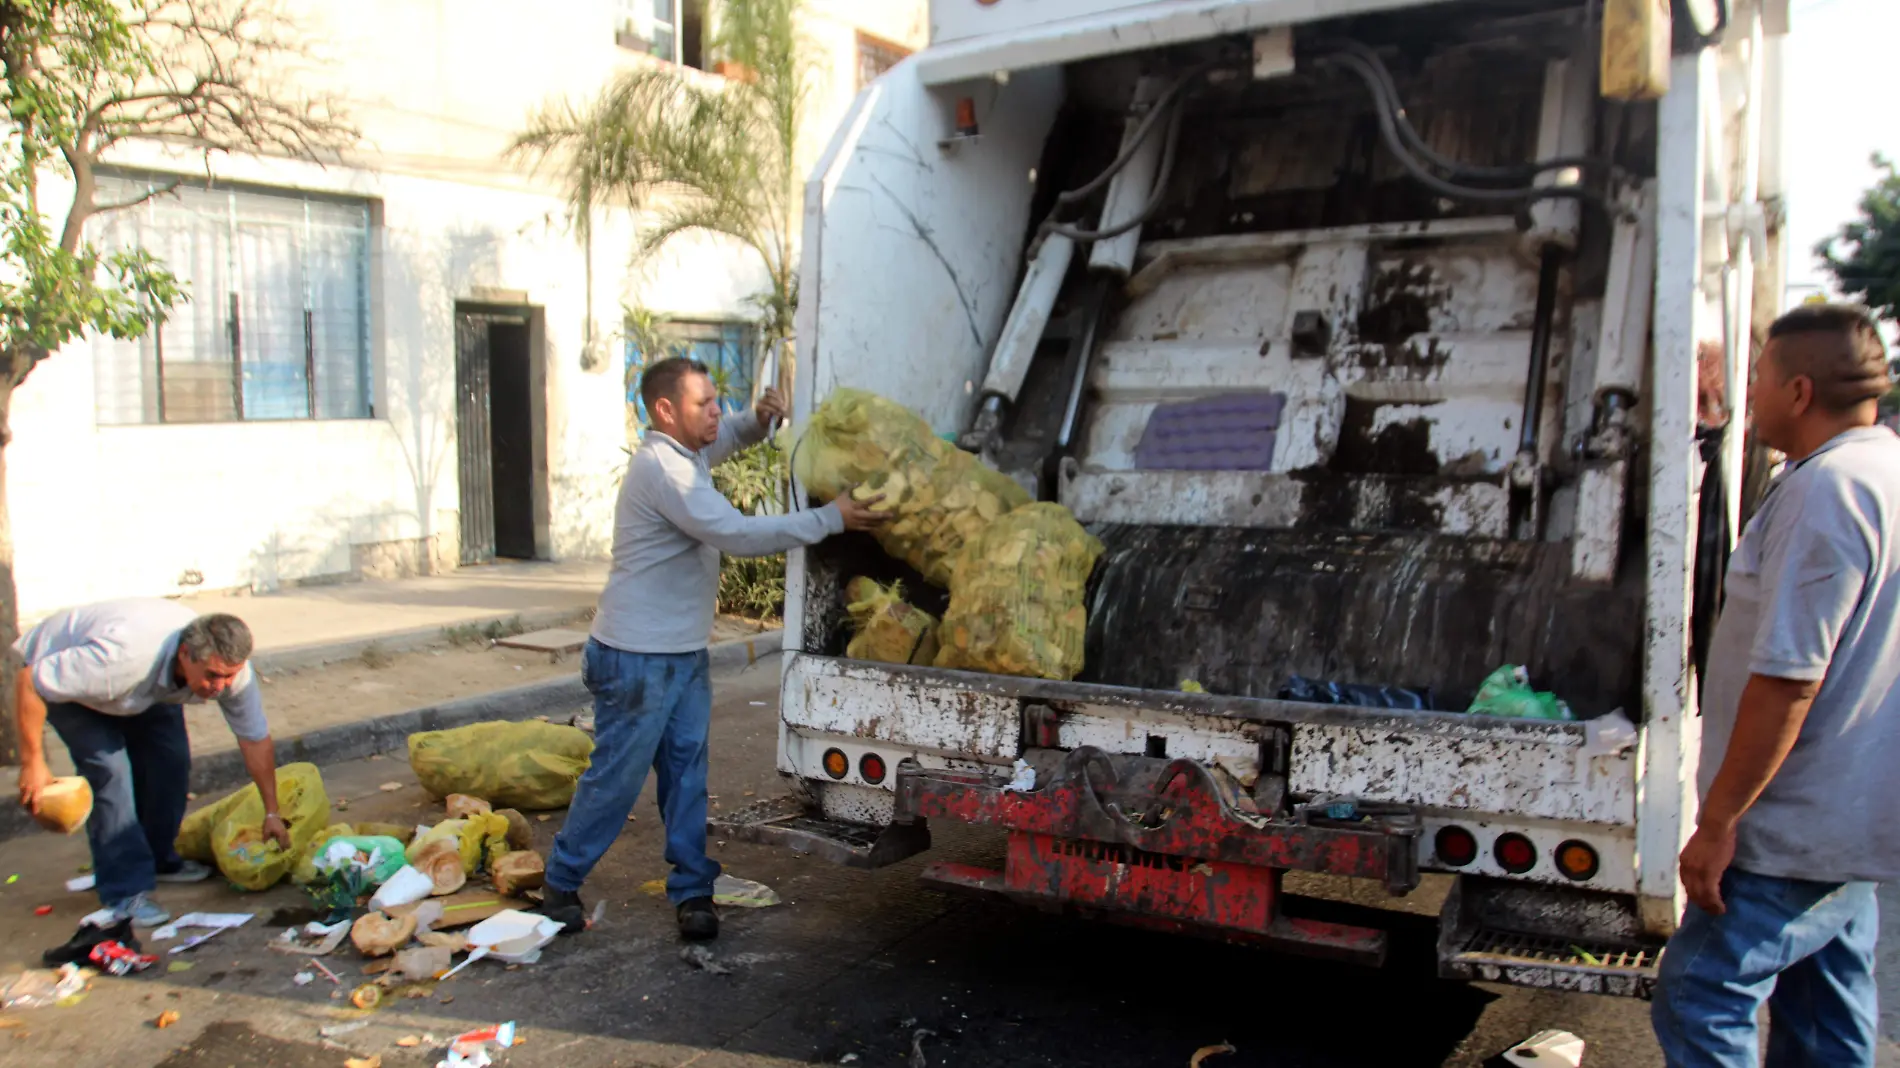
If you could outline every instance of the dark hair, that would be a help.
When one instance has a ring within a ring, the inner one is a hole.
[[[1768,329],[1769,340],[1788,339],[1792,342],[1777,348],[1781,369],[1789,375],[1806,375],[1813,383],[1818,404],[1829,411],[1844,411],[1884,395],[1890,387],[1886,346],[1873,316],[1867,309],[1854,305],[1826,303],[1801,305],[1778,317]]]
[[[230,614],[213,614],[197,617],[180,632],[179,647],[194,663],[207,663],[212,656],[229,664],[241,664],[249,659],[253,650],[253,637],[249,627],[240,619]]]
[[[654,415],[656,402],[663,399],[677,400],[683,379],[692,374],[708,375],[709,371],[707,366],[700,361],[684,357],[670,357],[656,362],[646,368],[641,377],[639,387],[640,395],[650,418]]]

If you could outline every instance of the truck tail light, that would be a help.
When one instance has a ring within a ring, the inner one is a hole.
[[[1537,859],[1536,849],[1529,839],[1521,834],[1511,832],[1499,836],[1494,845],[1494,856],[1500,868],[1511,874],[1525,874],[1535,867]]]
[[[1578,840],[1567,840],[1559,844],[1555,853],[1556,866],[1563,875],[1572,880],[1581,882],[1591,879],[1598,873],[1600,865],[1598,854],[1589,844]]]
[[[841,749],[832,748],[825,751],[822,758],[822,766],[827,775],[834,779],[842,779],[849,773],[850,761]]]
[[[886,765],[883,759],[875,753],[866,753],[861,758],[859,764],[859,771],[862,779],[867,783],[874,785],[880,784],[886,776],[887,772]]]
[[[1434,851],[1439,862],[1452,867],[1464,867],[1476,859],[1478,848],[1476,840],[1471,832],[1461,827],[1448,825],[1439,829],[1434,838]]]

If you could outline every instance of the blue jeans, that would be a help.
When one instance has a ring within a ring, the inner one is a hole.
[[[582,654],[582,680],[594,697],[595,745],[590,766],[580,780],[564,824],[556,839],[547,865],[546,882],[556,889],[576,892],[622,830],[651,768],[656,773],[659,805],[665,828],[665,859],[673,868],[667,880],[667,896],[674,904],[711,894],[721,866],[706,855],[711,696],[708,653],[644,654],[620,651],[590,639]]]
[[[1691,903],[1662,957],[1652,1012],[1653,1026],[1670,1068],[1758,1068],[1758,1009],[1766,999],[1771,1019],[1766,1068],[1873,1068],[1878,1023],[1873,968],[1879,921],[1874,882],[1824,883],[1756,875],[1730,867],[1720,883],[1726,914],[1714,917]]]
[[[173,846],[187,808],[191,757],[182,705],[158,704],[135,716],[105,715],[75,703],[48,704],[47,721],[65,744],[77,770],[89,783],[95,798],[87,829],[99,900],[114,906],[137,894],[153,891],[158,870],[175,870],[181,861]]]

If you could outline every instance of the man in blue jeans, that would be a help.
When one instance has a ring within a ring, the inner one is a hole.
[[[720,866],[706,855],[708,742],[711,696],[706,649],[715,611],[721,553],[756,557],[816,543],[843,530],[872,530],[889,517],[846,495],[822,508],[777,516],[745,516],[713,486],[709,468],[764,439],[772,422],[786,414],[778,391],[767,388],[752,411],[722,421],[718,395],[703,363],[675,357],[654,363],[641,377],[640,392],[652,425],[627,468],[616,509],[611,570],[582,660],[582,678],[594,698],[596,746],[548,861],[543,912],[573,934],[585,926],[579,888],[623,828],[650,768],[655,772],[666,837],[667,889],[683,937],[710,940],[719,930],[712,897]]]
[[[291,838],[278,810],[275,754],[254,671],[247,664],[253,645],[250,630],[237,617],[221,614],[201,616],[179,603],[159,599],[129,599],[68,609],[45,619],[14,643],[23,663],[14,680],[15,713],[21,752],[20,803],[35,813],[51,776],[43,749],[44,727],[50,723],[65,745],[77,771],[88,780],[95,799],[87,828],[99,899],[119,917],[149,928],[167,923],[171,916],[148,896],[159,882],[193,882],[209,877],[207,866],[180,858],[173,847],[187,806],[191,756],[182,705],[216,699],[237,741],[246,769],[259,788],[266,813],[263,832],[287,850]]]
[[[1651,1017],[1671,1068],[1755,1068],[1758,1062],[1757,1014],[1765,1000],[1770,1014],[1769,1068],[1872,1068],[1876,1041],[1876,885],[1900,875],[1900,579],[1900,438],[1875,424],[1877,398],[1888,389],[1885,348],[1871,318],[1858,308],[1815,304],[1794,310],[1772,324],[1749,399],[1757,434],[1789,460],[1744,532],[1728,568],[1723,609],[1711,646],[1703,697],[1704,725],[1698,823],[1680,858],[1680,874],[1690,904],[1663,957]]]

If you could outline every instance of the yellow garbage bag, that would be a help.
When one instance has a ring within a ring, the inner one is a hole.
[[[846,584],[847,611],[853,620],[854,636],[848,645],[846,655],[852,658],[890,663],[931,665],[938,654],[937,619],[903,600],[904,591],[901,581],[887,587],[861,575]]]
[[[1027,505],[1003,516],[966,547],[951,588],[950,604],[938,632],[942,649],[935,662],[940,667],[1063,680],[1072,679],[1082,669],[1086,624],[1085,596],[1087,580],[1104,547],[1060,505],[1045,502]]]
[[[410,765],[426,790],[439,799],[458,792],[488,800],[494,808],[533,810],[561,808],[570,803],[578,779],[587,768],[593,747],[592,738],[578,728],[535,720],[516,722],[490,721],[447,730],[415,733],[409,737]]]
[[[293,843],[288,851],[262,835],[264,808],[255,784],[248,785],[232,795],[236,802],[222,809],[223,814],[211,829],[211,859],[230,882],[243,890],[263,891],[286,877],[314,838],[327,827],[332,810],[319,771],[314,764],[298,763],[281,767],[277,770],[279,811],[287,825]]]
[[[1023,487],[934,435],[920,417],[891,401],[860,390],[840,388],[815,413],[796,450],[794,466],[802,484],[820,500],[829,501],[855,484],[858,498],[883,497],[876,510],[892,512],[894,520],[874,533],[884,551],[914,568],[933,585],[949,586],[961,548],[996,518],[1030,501]]]

